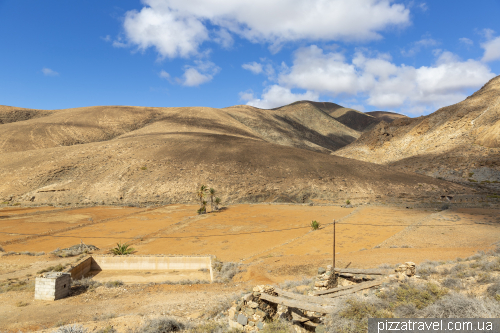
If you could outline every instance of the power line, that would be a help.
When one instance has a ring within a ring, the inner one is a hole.
[[[306,226],[302,227],[295,227],[291,228],[267,230],[226,234],[222,234],[183,236],[152,236],[148,238],[163,239],[176,239],[199,238],[219,237],[243,235],[268,233],[294,230],[310,228],[310,226]],[[393,224],[389,225],[385,224],[357,223],[348,223],[336,222],[335,225],[352,226],[366,226],[389,227],[444,227],[467,226],[474,226],[478,224],[464,224],[442,225],[419,225]],[[85,237],[80,235],[76,236],[66,235],[50,235],[32,234],[8,232],[0,232],[0,234],[14,234],[22,236],[52,237],[57,238],[87,238],[110,239],[125,239],[136,240],[142,237],[123,237],[101,236],[91,236]],[[326,226],[333,225],[332,222],[327,224],[323,225],[323,230]],[[13,239],[17,241],[19,239]]]

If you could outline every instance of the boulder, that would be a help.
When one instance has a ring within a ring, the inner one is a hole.
[[[243,325],[241,326],[247,325],[248,321],[247,317],[244,315],[240,313],[238,316],[237,321],[238,324]]]

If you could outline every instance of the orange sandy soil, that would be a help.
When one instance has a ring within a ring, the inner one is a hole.
[[[225,285],[191,286],[161,286],[164,294],[179,293],[179,302],[183,304],[190,300],[184,296],[200,288],[209,294],[225,295],[256,284],[273,283],[313,276],[318,267],[332,263],[333,232],[332,220],[336,219],[336,263],[339,268],[351,263],[352,268],[372,268],[384,263],[394,264],[409,261],[419,263],[425,260],[446,260],[469,256],[480,250],[487,250],[500,239],[500,215],[498,209],[463,208],[442,211],[411,209],[380,206],[361,206],[349,209],[332,206],[241,204],[227,207],[221,211],[200,216],[195,213],[198,207],[193,205],[172,205],[148,209],[103,207],[79,208],[57,212],[41,211],[34,215],[17,216],[13,210],[0,209],[0,217],[7,211],[10,217],[0,219],[1,229],[23,234],[40,233],[52,230],[52,235],[26,239],[30,235],[16,235],[13,243],[4,245],[5,251],[43,251],[47,253],[57,248],[65,248],[82,242],[99,247],[102,254],[119,241],[132,243],[138,254],[213,254],[220,260],[242,263],[245,271],[236,276],[225,292],[213,291]],[[90,306],[82,308],[78,296],[55,302],[33,302],[33,292],[9,292],[0,295],[0,329],[19,329],[38,322],[48,327],[60,319],[69,323],[72,308],[82,321],[90,321],[92,312],[104,312],[110,305],[105,300],[93,299]],[[49,254],[42,256],[13,255],[0,257],[0,281],[17,277],[22,278],[54,263],[72,263],[77,258],[57,258]],[[54,312],[44,310],[51,308],[58,309],[63,302],[66,306],[61,318]],[[313,219],[323,224],[319,231],[311,231],[309,225]],[[137,291],[134,297],[143,301],[152,295]],[[16,308],[16,302],[24,298],[30,305]],[[0,234],[0,245],[14,238]],[[117,300],[116,313],[125,311]],[[28,210],[19,210],[19,214],[29,214]],[[20,320],[24,315],[31,320]],[[67,226],[75,228],[66,231]]]

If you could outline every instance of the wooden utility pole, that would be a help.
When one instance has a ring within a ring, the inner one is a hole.
[[[335,238],[335,233],[336,235],[335,228],[335,218],[333,221],[333,273],[335,270],[336,265],[335,254],[336,249]]]

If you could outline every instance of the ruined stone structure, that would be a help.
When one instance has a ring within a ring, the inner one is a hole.
[[[35,299],[42,300],[55,300],[63,298],[69,295],[71,284],[71,274],[62,272],[49,272],[36,277],[35,290]]]

